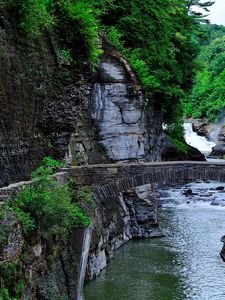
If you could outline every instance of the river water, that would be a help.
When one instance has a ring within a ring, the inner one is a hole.
[[[222,245],[220,241],[221,236],[225,234],[225,192],[214,190],[222,183],[193,183],[179,188],[175,188],[165,189],[161,191],[161,196],[162,206],[159,210],[159,222],[162,228],[166,229],[167,236],[162,238],[134,241],[130,242],[118,251],[115,257],[108,266],[102,273],[100,277],[85,286],[85,300],[183,300],[225,300],[225,264],[221,259],[219,255]],[[195,195],[188,196],[182,195],[187,189],[191,189]]]

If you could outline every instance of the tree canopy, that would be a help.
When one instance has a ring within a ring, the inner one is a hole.
[[[201,68],[196,77],[194,86],[191,94],[185,106],[185,111],[186,115],[191,115],[195,117],[208,117],[212,121],[219,119],[224,115],[225,109],[225,84],[224,86],[225,78],[225,33],[224,35],[216,39],[211,43],[207,46],[203,48],[200,55],[198,59]]]

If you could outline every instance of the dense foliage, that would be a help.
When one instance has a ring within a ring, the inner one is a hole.
[[[181,99],[182,101],[186,93],[190,90],[197,66],[195,60],[199,50],[199,30],[200,22],[204,20],[203,14],[195,11],[193,6],[202,8],[207,13],[208,9],[213,3],[212,1],[188,0],[159,0],[155,1],[149,0],[145,1],[135,0],[130,1],[124,0],[113,2],[110,9],[101,17],[104,24],[104,29],[112,43],[123,53],[136,73],[142,85],[145,89],[145,93],[150,101],[154,105],[156,110],[163,112],[164,121],[171,130],[167,132],[171,136],[171,141],[180,149],[186,147],[179,142],[183,140],[182,113]]]
[[[86,47],[85,48],[88,53],[90,65],[95,66],[98,61],[98,58],[102,51],[99,45],[99,17],[104,10],[105,12],[105,7],[110,0],[73,0],[75,1],[67,0],[23,0],[19,1],[15,0],[0,0],[0,8],[10,7],[13,9],[18,11],[20,20],[20,27],[32,38],[38,37],[42,33],[44,29],[51,28],[58,25],[62,28],[66,25],[65,31],[69,29],[70,33],[66,32],[72,37],[78,35],[82,38]],[[64,49],[68,54],[68,49]]]
[[[192,116],[197,118],[202,117],[208,117],[212,122],[223,117],[225,110],[225,84],[224,86],[225,78],[225,27],[221,26],[217,26],[205,26],[205,32],[208,36],[208,39],[205,40],[206,46],[203,46],[200,54],[198,58],[198,64],[200,69],[196,77],[192,92],[189,96],[187,100],[184,104],[185,114],[188,116]]]

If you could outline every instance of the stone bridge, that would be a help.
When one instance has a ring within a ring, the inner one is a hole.
[[[225,163],[195,162],[197,161],[178,161],[176,162],[151,162],[129,163],[102,164],[96,165],[91,165],[62,169],[62,171],[67,173],[67,175],[73,178],[76,183],[83,185],[88,185],[92,187],[97,202],[105,199],[114,197],[132,188],[147,184],[170,185],[170,184],[194,181],[199,180],[208,180],[225,182]]]
[[[198,162],[194,161],[178,161],[174,162],[141,162],[133,163],[129,162],[109,164],[88,165],[79,167],[61,168],[59,173],[54,175],[63,181],[68,177],[72,178],[79,185],[87,185],[92,187],[96,202],[101,201],[108,198],[112,198],[130,189],[147,184],[156,184],[160,186],[199,180],[210,180],[214,181],[225,182],[225,163]],[[14,195],[26,185],[32,184],[28,181],[21,182],[12,184],[6,187],[0,188],[0,203]]]

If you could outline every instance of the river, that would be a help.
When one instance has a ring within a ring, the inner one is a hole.
[[[222,245],[220,241],[221,236],[225,234],[225,207],[221,207],[225,204],[225,192],[214,190],[222,183],[192,183],[182,187],[161,190],[161,195],[162,206],[159,210],[159,220],[160,226],[166,230],[167,235],[162,238],[147,240],[132,241],[127,244],[117,252],[116,256],[98,278],[85,286],[85,300],[190,300],[225,300],[225,264],[221,259],[219,255]],[[188,197],[182,194],[188,189],[191,189],[194,195]],[[216,204],[217,206],[210,205],[212,203]]]

